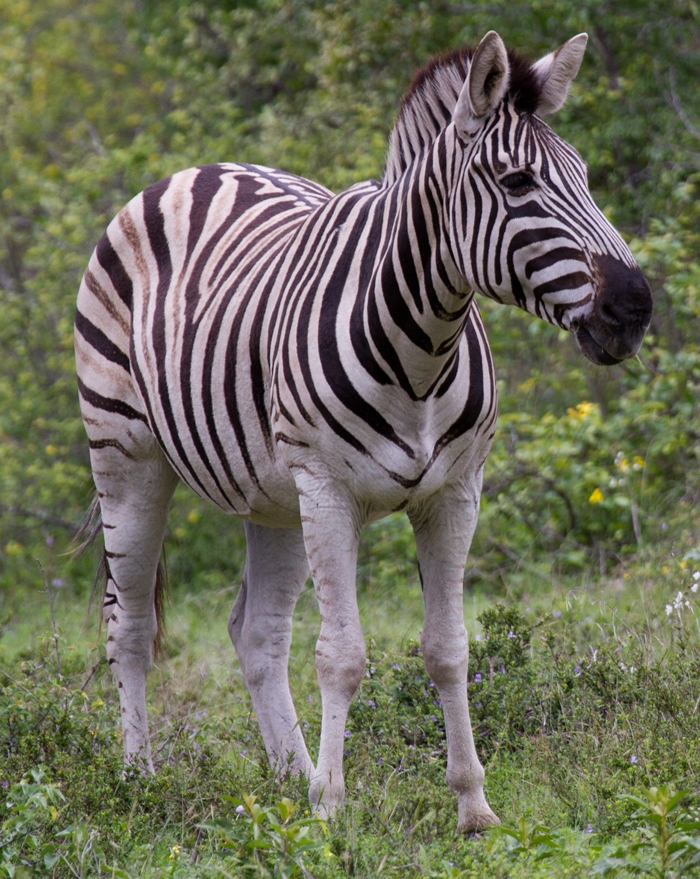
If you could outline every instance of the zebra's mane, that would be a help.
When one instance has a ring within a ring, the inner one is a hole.
[[[465,47],[434,58],[414,76],[408,91],[401,101],[396,122],[390,136],[386,166],[383,178],[384,185],[390,185],[404,172],[416,155],[424,151],[450,122],[454,108],[468,72],[475,48]],[[541,91],[540,83],[532,70],[532,61],[508,49],[510,68],[510,82],[507,97],[519,112],[534,113],[539,102]]]

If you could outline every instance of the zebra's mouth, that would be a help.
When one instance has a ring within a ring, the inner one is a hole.
[[[581,351],[592,362],[599,365],[612,365],[619,364],[623,360],[610,354],[592,335],[583,325],[579,324],[574,329],[574,335]]]

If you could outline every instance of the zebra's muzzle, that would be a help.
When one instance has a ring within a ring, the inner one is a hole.
[[[597,255],[592,258],[598,288],[590,312],[572,327],[577,342],[584,355],[594,363],[602,365],[613,365],[635,355],[638,351],[651,320],[652,310],[652,296],[650,288],[641,270],[635,265],[630,266],[609,255]]]
[[[618,358],[611,355],[602,345],[598,343],[590,332],[583,325],[579,325],[574,328],[574,335],[581,351],[589,360],[598,365],[614,365],[622,362],[622,358]]]

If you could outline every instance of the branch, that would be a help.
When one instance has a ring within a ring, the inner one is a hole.
[[[41,511],[32,511],[16,506],[10,506],[0,503],[0,513],[7,513],[11,515],[27,518],[34,518],[51,525],[65,529],[74,533],[78,530],[79,526],[74,523],[48,513]]]
[[[57,664],[57,676],[61,678],[61,670],[58,644],[59,640],[59,636],[54,612],[53,603],[48,583],[44,569],[39,559],[34,558],[39,566],[43,577],[45,588],[49,603],[54,634],[54,641]]]
[[[681,104],[676,89],[675,69],[670,66],[669,71],[670,93],[671,97],[670,101],[667,100],[670,105],[676,112],[691,135],[698,140],[700,140],[700,131],[693,125]]]

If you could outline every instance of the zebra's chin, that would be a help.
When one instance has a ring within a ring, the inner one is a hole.
[[[609,366],[618,364],[627,358],[612,356],[594,337],[588,329],[579,324],[573,331],[579,348],[586,357],[592,362],[597,365]],[[629,357],[634,356],[639,346],[636,346],[627,356]]]

